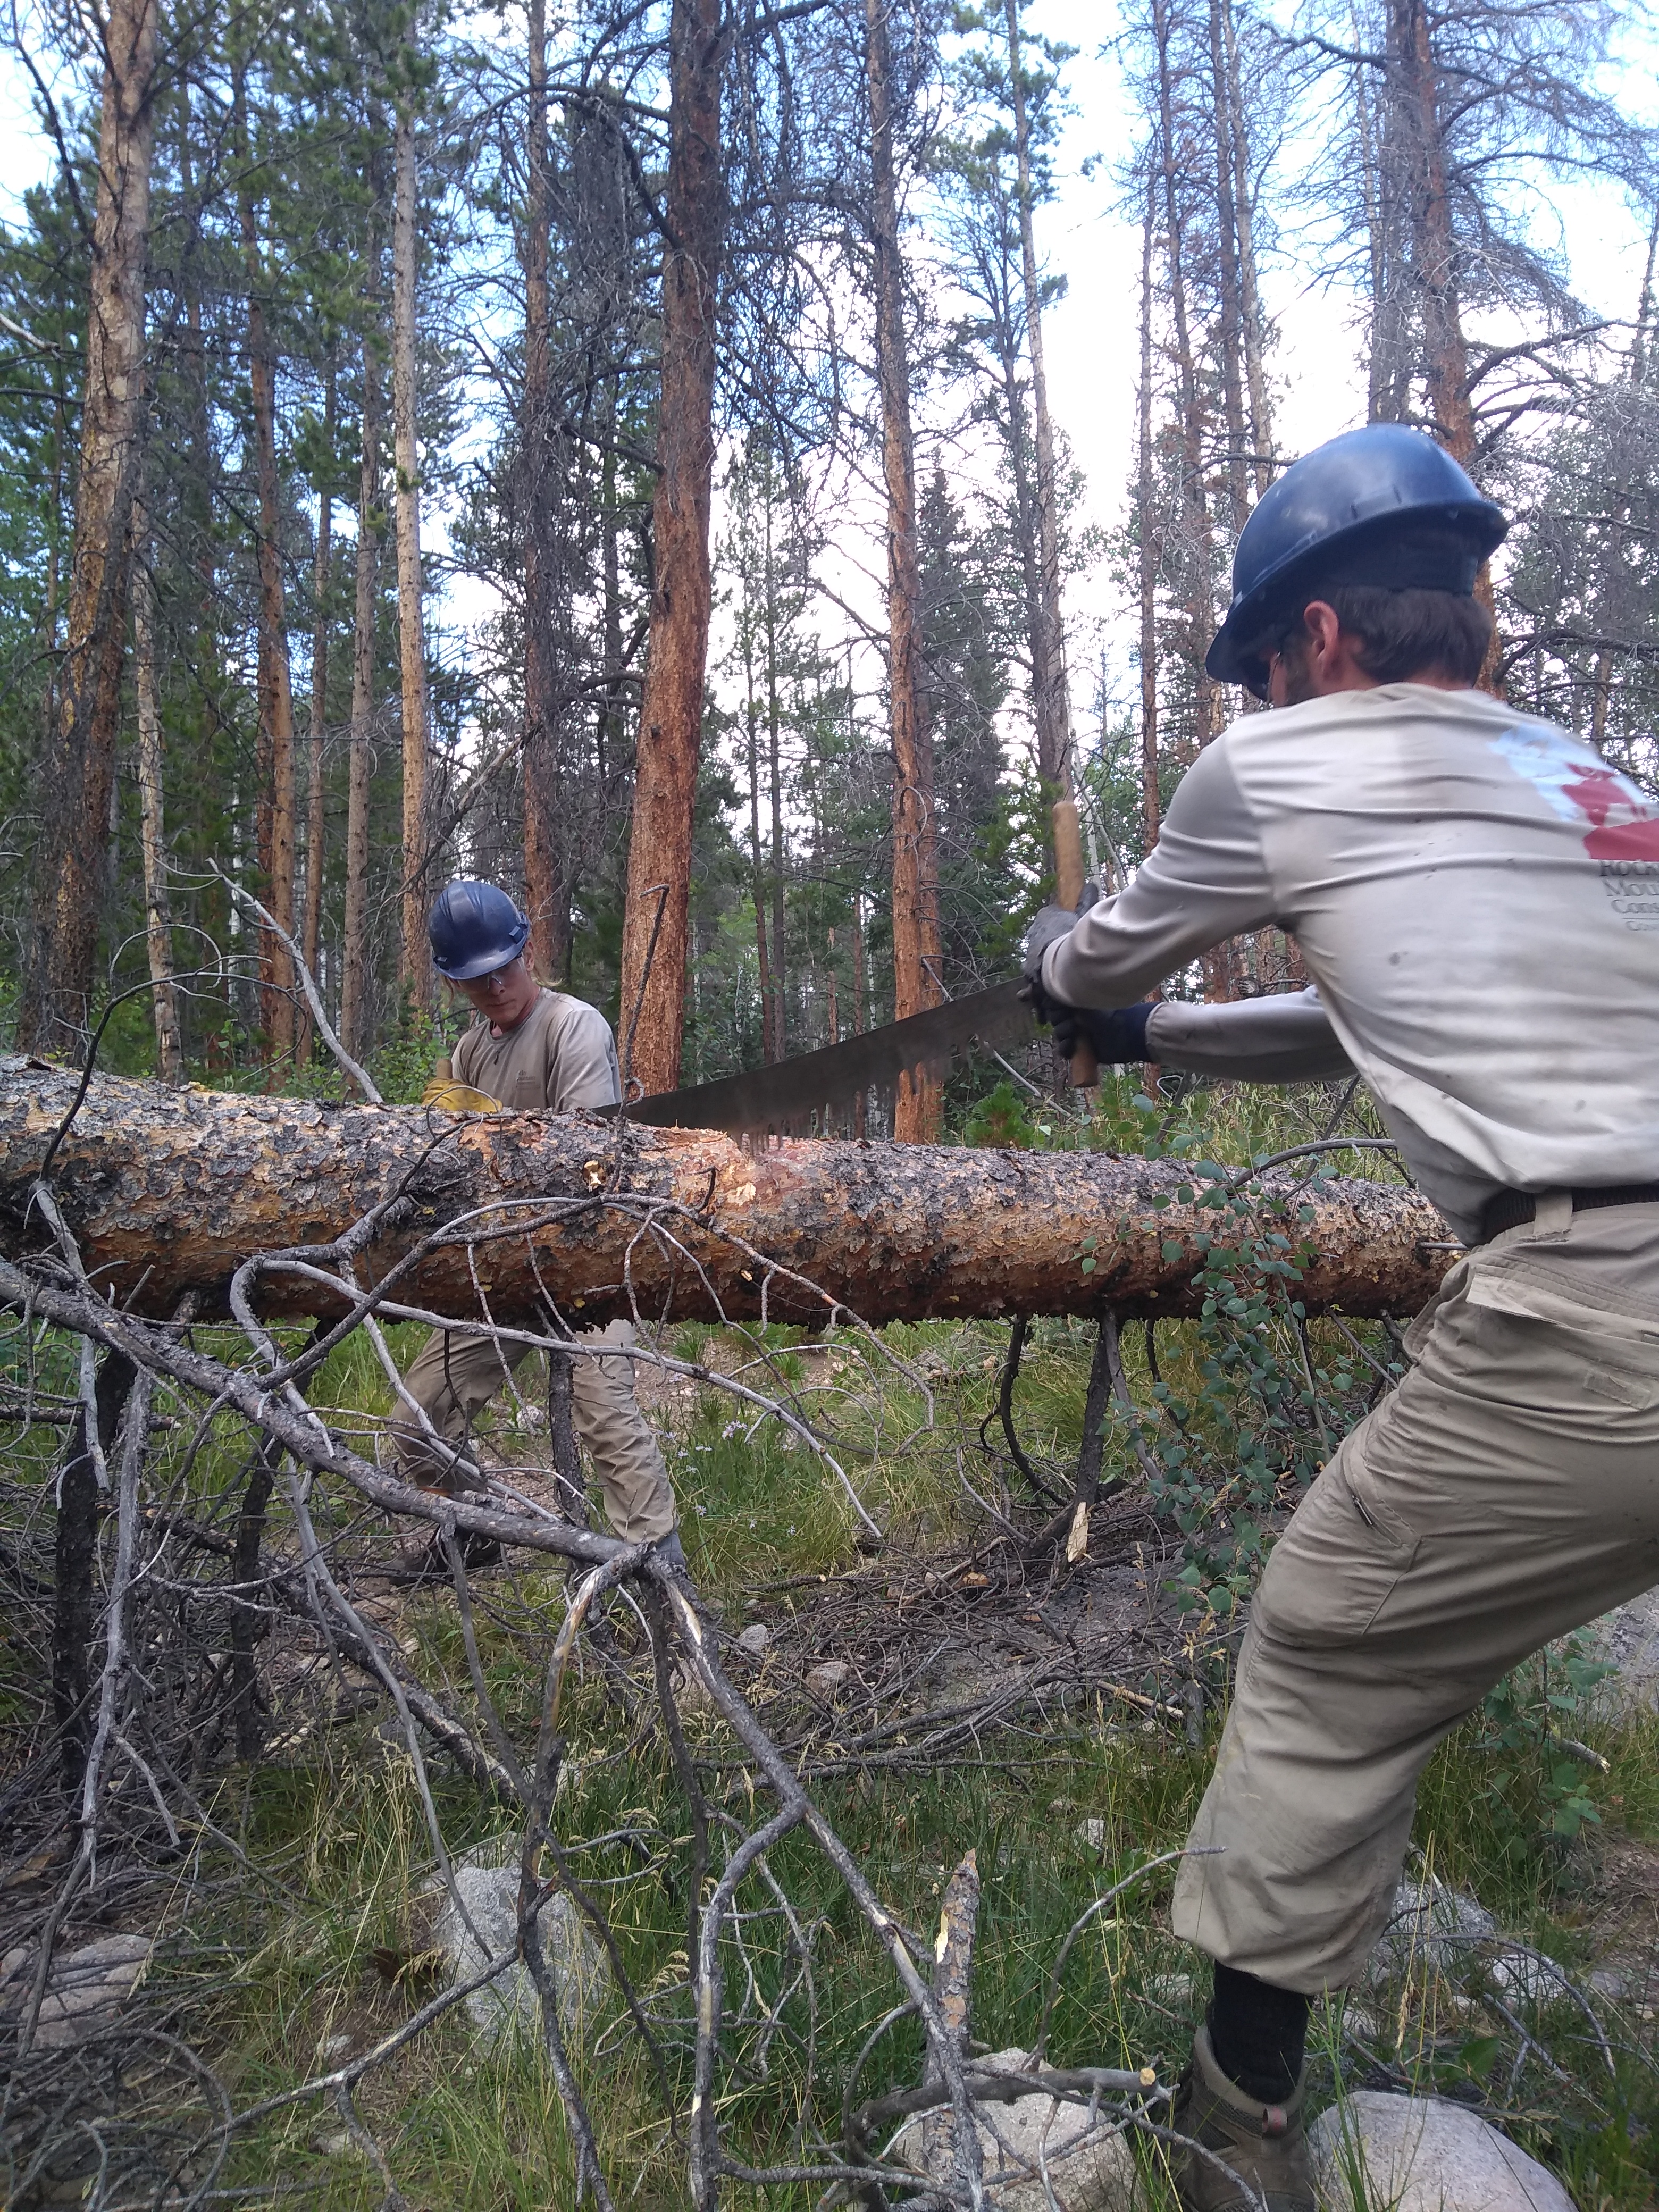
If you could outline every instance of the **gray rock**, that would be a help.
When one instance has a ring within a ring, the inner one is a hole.
[[[502,1863],[502,1846],[484,1845],[455,1865],[455,1887],[477,1935],[467,1926],[450,1893],[438,1890],[432,1926],[432,1942],[447,1959],[450,1987],[474,1979],[492,1957],[515,1948],[518,1928],[519,1869],[516,1861]],[[537,1917],[542,1947],[557,1987],[561,2031],[573,2050],[584,2046],[611,1995],[610,1961],[570,1896],[560,1891],[544,1903]],[[514,2031],[540,2034],[540,2002],[527,1966],[519,1960],[464,2000],[468,2013],[480,2032],[491,2045]]]
[[[1554,1961],[1526,1951],[1504,1948],[1486,1962],[1486,1974],[1501,1997],[1510,2002],[1540,2006],[1571,1994],[1570,1978]]]
[[[1074,1841],[1085,1850],[1098,1854],[1103,1852],[1107,1839],[1107,1824],[1102,1816],[1088,1816],[1078,1822],[1073,1831]]]
[[[805,1678],[805,1686],[814,1697],[826,1701],[835,1696],[846,1682],[851,1671],[848,1662],[838,1659],[822,1663],[807,1673]]]
[[[1556,2178],[1468,2107],[1452,2102],[1360,2091],[1318,2116],[1309,2130],[1316,2181],[1324,2202],[1337,2212],[1368,2212],[1370,2206],[1387,2205],[1392,2212],[1574,2212],[1573,2202]],[[1354,2191],[1355,2168],[1363,2158],[1364,2189]]]
[[[1390,1918],[1378,1941],[1370,1965],[1372,1980],[1428,1966],[1454,1972],[1461,1969],[1472,1949],[1496,1935],[1498,1926],[1492,1915],[1476,1901],[1437,1881],[1422,1884],[1406,1879],[1399,1886]]]
[[[154,1939],[144,1935],[115,1935],[102,1937],[53,1960],[39,2013],[33,2039],[38,2047],[66,2048],[110,2023],[134,1989],[151,1955]],[[34,1964],[33,1954],[25,1954],[5,1978],[5,2006],[9,2013],[19,2013],[27,2003]],[[9,1966],[17,1954],[8,1954]]]
[[[1090,2127],[1086,2107],[1060,2101],[1039,2091],[1009,2103],[980,2103],[975,2111],[988,2212],[1050,2212],[1055,2200],[1068,2212],[1130,2212],[1136,2185],[1135,2161],[1121,2134]],[[908,2121],[892,2146],[895,2160],[938,2184],[954,2179],[953,2132],[948,2118],[929,2113]],[[970,2062],[975,2071],[1011,2074],[1024,2072],[1030,2054],[1012,2048]],[[1042,2178],[1045,2164],[1053,2196]]]
[[[739,1647],[752,1656],[759,1657],[764,1654],[771,1639],[771,1632],[765,1624],[757,1621],[750,1624],[741,1631],[737,1639]]]
[[[1659,1704],[1659,1588],[1655,1588],[1598,1620],[1587,1632],[1591,1656],[1616,1669],[1615,1675],[1602,1686],[1613,1703],[1650,1707]]]

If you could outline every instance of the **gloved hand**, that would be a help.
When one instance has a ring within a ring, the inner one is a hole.
[[[1058,905],[1047,905],[1039,911],[1028,933],[1024,965],[1024,983],[1020,995],[1030,1003],[1039,1022],[1052,1023],[1066,1010],[1046,993],[1042,980],[1042,960],[1048,948],[1076,927],[1078,921],[1099,898],[1098,888],[1091,882],[1085,882],[1078,909],[1074,910]]]
[[[1157,1001],[1146,1001],[1115,1010],[1078,1009],[1050,1003],[1054,1044],[1068,1061],[1081,1044],[1088,1045],[1098,1064],[1108,1065],[1144,1061],[1150,1058],[1146,1040],[1148,1024]]]

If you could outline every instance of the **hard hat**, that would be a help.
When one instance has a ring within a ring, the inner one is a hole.
[[[428,916],[428,933],[434,964],[441,974],[454,982],[473,980],[508,964],[521,952],[529,937],[529,921],[512,897],[492,883],[460,878],[447,884],[434,902]]]
[[[1317,591],[1352,584],[1471,593],[1480,565],[1504,538],[1509,523],[1447,451],[1425,433],[1398,424],[1376,423],[1341,434],[1294,463],[1264,494],[1241,532],[1234,558],[1231,606],[1205,659],[1206,672],[1217,682],[1237,682],[1264,695],[1267,669],[1249,648],[1280,613],[1289,621]]]

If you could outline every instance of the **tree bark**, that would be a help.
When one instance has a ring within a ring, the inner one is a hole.
[[[365,332],[362,352],[362,415],[356,569],[353,675],[349,746],[349,778],[341,1012],[342,1039],[349,1054],[362,1060],[368,1048],[368,900],[376,599],[377,596],[380,409],[378,363],[371,333]]]
[[[870,1322],[1034,1313],[1192,1314],[1200,1238],[1216,1230],[1216,1212],[1175,1195],[1197,1181],[1189,1164],[1111,1157],[800,1140],[753,1153],[722,1133],[616,1127],[597,1118],[507,1114],[479,1117],[185,1090],[96,1075],[52,1164],[52,1186],[100,1290],[137,1313],[167,1316],[187,1288],[222,1302],[228,1277],[252,1253],[331,1241],[375,1206],[398,1197],[356,1263],[369,1285],[447,1224],[463,1224],[386,1288],[388,1297],[459,1318],[478,1313],[473,1266],[496,1314],[536,1312],[544,1291],[580,1328],[630,1312],[629,1285],[647,1318],[757,1315],[795,1321],[825,1316],[823,1301],[768,1267],[792,1268]],[[1285,1182],[1293,1204],[1313,1209],[1304,1234],[1315,1251],[1296,1293],[1312,1310],[1405,1313],[1420,1307],[1444,1270],[1446,1233],[1433,1206],[1413,1191],[1334,1179],[1317,1193]],[[76,1097],[73,1073],[15,1058],[0,1063],[0,1253],[16,1259],[50,1241],[31,1194],[47,1147]],[[264,1275],[255,1300],[273,1316],[337,1311],[341,1294],[325,1281],[278,1271]]]
[[[919,556],[908,363],[899,239],[890,51],[885,0],[865,0],[872,167],[871,242],[874,263],[877,356],[888,510],[889,690],[894,773],[892,888],[896,1020],[941,1003],[941,951],[932,744],[925,714]],[[943,1086],[936,1076],[920,1071],[901,1078],[895,1101],[894,1134],[900,1142],[929,1143],[937,1136],[942,1118]]]
[[[530,0],[527,8],[528,110],[527,179],[524,247],[526,284],[526,357],[520,435],[520,470],[525,565],[524,732],[522,762],[526,898],[531,927],[531,947],[539,975],[550,980],[562,972],[566,954],[564,922],[568,908],[557,805],[557,701],[553,617],[550,506],[553,481],[550,407],[550,200],[545,0]]]
[[[1023,285],[1035,433],[1039,577],[1038,627],[1033,636],[1033,689],[1041,773],[1058,796],[1071,797],[1074,787],[1063,621],[1058,528],[1058,489],[1053,425],[1047,390],[1040,287],[1033,228],[1033,184],[1029,121],[1022,61],[1018,0],[1005,0],[1018,171]]]
[[[276,441],[275,363],[265,318],[262,270],[252,196],[246,185],[240,197],[240,232],[246,280],[251,418],[258,505],[257,552],[258,596],[257,688],[260,774],[256,852],[263,900],[283,930],[293,935],[296,838],[294,726],[281,547],[281,513]],[[290,955],[274,933],[262,931],[259,941],[260,1017],[266,1060],[273,1070],[292,1060],[296,1032],[295,976]],[[239,79],[236,98],[245,175],[251,168]]]
[[[1234,173],[1234,205],[1237,222],[1245,363],[1251,414],[1252,472],[1257,498],[1267,489],[1273,474],[1273,434],[1272,408],[1266,373],[1267,327],[1261,301],[1254,235],[1255,181],[1250,170],[1249,147],[1232,0],[1220,0],[1225,64],[1225,94]]]
[[[112,0],[106,15],[97,191],[91,252],[87,367],[66,636],[58,679],[58,708],[40,768],[42,814],[17,1019],[17,1041],[29,1048],[67,1053],[87,1040],[95,951],[103,909],[126,629],[132,505],[137,495],[145,418],[144,325],[158,0]]]
[[[153,596],[148,565],[147,526],[141,521],[134,531],[137,545],[131,580],[138,739],[138,778],[146,917],[146,939],[157,1048],[157,1073],[162,1083],[176,1086],[185,1080],[183,1048],[173,963],[170,903],[167,878],[161,736],[156,680]]]
[[[313,976],[317,975],[325,869],[325,761],[329,661],[334,448],[337,392],[337,362],[331,349],[325,371],[324,441],[326,457],[317,489],[318,521],[313,562],[313,633],[308,732],[307,851],[301,954]],[[302,1012],[297,1057],[302,1062],[308,1059],[313,1037],[308,1008]]]
[[[1200,750],[1219,733],[1217,692],[1202,664],[1213,626],[1211,567],[1211,531],[1203,481],[1204,412],[1191,330],[1185,262],[1185,216],[1180,198],[1183,169],[1176,143],[1170,0],[1152,0],[1152,20],[1158,70],[1159,152],[1170,309],[1175,329],[1181,438],[1181,494],[1184,544],[1182,562],[1193,698],[1193,742]]]
[[[1140,356],[1138,404],[1139,448],[1137,504],[1138,573],[1139,605],[1139,678],[1141,708],[1141,796],[1145,849],[1149,854],[1158,841],[1161,825],[1161,791],[1158,729],[1157,604],[1159,547],[1155,527],[1157,494],[1153,434],[1152,353],[1152,245],[1155,225],[1156,179],[1149,172],[1144,214],[1140,312]]]
[[[724,236],[725,200],[720,155],[720,95],[726,35],[720,0],[673,0],[670,31],[670,139],[662,279],[661,362],[657,450],[659,472],[653,505],[653,585],[646,676],[641,708],[621,970],[620,1011],[623,1042],[634,1031],[629,1072],[647,1094],[673,1090],[680,1079],[688,946],[689,887],[711,603],[710,553],[716,286]]]
[[[1228,435],[1227,472],[1231,529],[1235,540],[1243,529],[1250,507],[1244,378],[1244,319],[1227,56],[1222,19],[1231,0],[1209,0],[1209,35],[1214,128],[1218,262],[1224,399]]]
[[[414,114],[406,102],[398,108],[394,138],[393,338],[393,420],[397,485],[396,539],[399,617],[403,775],[400,982],[416,1012],[430,1011],[433,995],[432,970],[426,928],[428,897],[427,775],[429,718],[422,595],[416,361],[417,199]]]
[[[777,644],[777,586],[773,546],[771,460],[768,455],[764,520],[764,602],[769,755],[772,924],[769,972],[774,1026],[769,1060],[775,1064],[787,1058],[787,897],[781,741],[781,707]]]

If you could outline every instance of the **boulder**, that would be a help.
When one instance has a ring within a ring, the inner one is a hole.
[[[433,1892],[432,1944],[446,1957],[450,1987],[472,1980],[495,1955],[515,1948],[518,1937],[520,1871],[516,1860],[506,1861],[502,1846],[485,1845],[455,1864],[455,1888],[473,1925],[469,1929],[452,1895],[441,1887]],[[557,1891],[543,1905],[537,1917],[544,1954],[556,1979],[561,2027],[568,2046],[576,2051],[587,2043],[612,1990],[609,1961],[598,1939],[568,1893]],[[540,2001],[527,1966],[520,1960],[465,1998],[466,2010],[485,2040],[492,2044],[519,2030],[540,2034]]]
[[[1659,1590],[1658,1587],[1635,1598],[1595,1622],[1586,1633],[1592,1656],[1614,1668],[1614,1676],[1602,1686],[1613,1703],[1650,1709],[1659,1703]]]
[[[118,1934],[101,1937],[52,1960],[33,2038],[36,2048],[66,2048],[110,2024],[137,1984],[153,1951],[153,1938],[141,1934]],[[35,1953],[19,1946],[0,1962],[0,2014],[16,2019],[26,2008],[35,1969]]]
[[[1136,2166],[1124,2136],[1090,2124],[1086,2106],[1067,2103],[1038,2091],[1009,2103],[981,2103],[976,2108],[988,2212],[1050,2212],[1056,2200],[1066,2212],[1130,2212],[1136,2185]],[[954,2132],[948,2115],[931,2113],[908,2120],[892,2147],[894,2160],[935,2183],[946,2185],[955,2178]],[[1019,2075],[1030,2067],[1029,2053],[1011,2048],[969,2062],[975,2071]]]
[[[752,1657],[758,1658],[763,1656],[771,1639],[771,1632],[765,1624],[757,1621],[750,1624],[741,1631],[737,1639],[738,1647]]]
[[[1492,1915],[1474,1899],[1434,1881],[1425,1883],[1402,1879],[1396,1893],[1393,1911],[1374,1951],[1370,1969],[1372,1980],[1427,1966],[1454,1973],[1461,1971],[1469,1953],[1497,1935],[1497,1924]]]
[[[1310,2128],[1310,2148],[1321,2200],[1334,2212],[1366,2212],[1384,2204],[1393,2212],[1575,2212],[1572,2201],[1557,2178],[1468,2107],[1448,2100],[1359,2091],[1319,2115]]]

